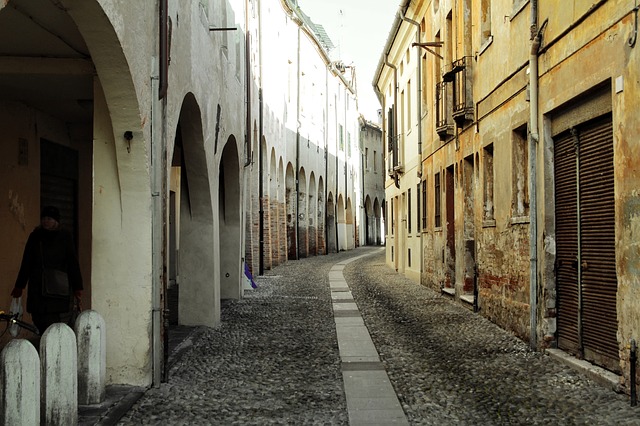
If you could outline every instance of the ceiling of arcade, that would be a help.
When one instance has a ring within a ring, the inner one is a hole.
[[[75,24],[57,0],[9,0],[5,7],[0,6],[0,100],[20,102],[66,122],[71,125],[80,125],[92,122],[93,108],[93,78],[95,70],[86,45]]]

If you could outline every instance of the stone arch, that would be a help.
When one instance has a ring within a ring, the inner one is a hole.
[[[297,221],[298,243],[298,258],[306,258],[308,255],[308,216],[309,218],[308,211],[307,186],[306,173],[304,167],[299,169],[298,178],[298,195],[297,199],[298,203],[297,208]]]
[[[263,252],[265,269],[270,269],[278,263],[273,260],[277,259],[277,225],[274,228],[274,223],[277,224],[278,217],[278,210],[273,207],[277,205],[277,174],[276,170],[277,166],[275,149],[272,146],[269,157],[269,161],[267,164],[265,158],[265,168],[264,166],[265,176],[261,177],[266,180],[262,203],[264,221],[263,222],[263,235],[264,243]]]
[[[382,219],[384,215],[381,210],[381,205],[377,197],[376,197],[374,201],[373,208],[374,221],[375,245],[381,245],[384,234]]]
[[[354,216],[352,204],[352,200],[348,196],[346,206],[346,221],[345,219],[346,227],[346,248],[347,250],[355,248],[355,240],[354,235],[355,229]]]
[[[176,199],[177,203],[175,210],[179,211],[177,243],[169,245],[178,247],[179,253],[169,253],[169,257],[176,256],[178,260],[178,323],[191,326],[198,325],[215,326],[220,321],[219,280],[211,277],[216,277],[214,262],[214,220],[209,177],[210,172],[206,158],[200,108],[193,94],[188,92],[183,101],[176,132],[172,164],[177,183]]]
[[[281,156],[278,161],[277,182],[277,192],[276,196],[278,221],[277,222],[277,253],[278,255],[277,260],[278,264],[284,263],[287,259],[287,248],[286,244],[287,240],[287,219],[285,195],[285,182],[283,160]]]
[[[338,251],[342,251],[347,249],[347,236],[346,211],[345,202],[341,193],[338,197],[337,206],[337,237]]]
[[[235,137],[231,135],[224,146],[219,167],[218,207],[219,227],[218,234],[220,251],[220,298],[225,299],[239,299],[242,295],[242,266],[241,221],[241,204],[242,198],[241,193],[240,164],[237,143]]]
[[[317,255],[317,190],[315,173],[311,171],[308,189],[308,217],[307,221],[308,233],[308,249],[309,255]]]
[[[371,245],[375,244],[375,219],[371,199],[368,194],[365,199],[365,245]]]
[[[293,260],[297,259],[297,222],[296,218],[297,214],[296,208],[297,200],[294,171],[292,164],[288,163],[286,168],[285,185],[286,226],[287,232],[287,257],[289,260]]]
[[[68,211],[73,217],[60,208],[78,240],[78,251],[85,288],[83,303],[85,307],[99,311],[108,323],[107,382],[148,386],[152,381],[154,365],[151,358],[152,284],[154,278],[151,215],[153,205],[148,168],[142,166],[150,155],[142,121],[142,110],[126,56],[115,28],[97,0],[60,0],[19,2],[29,9],[25,14],[13,7],[16,2],[0,1],[0,27],[4,30],[0,50],[11,53],[10,60],[15,72],[3,74],[2,94],[0,102],[0,125],[5,135],[20,134],[29,150],[29,157],[42,155],[44,143],[39,119],[47,118],[51,143],[62,148],[73,157],[74,169],[69,192],[76,197]],[[31,229],[33,219],[37,220],[41,203],[49,202],[43,165],[33,161],[22,166],[19,176],[14,170],[0,170],[0,180],[21,195],[17,225],[0,226],[6,242],[4,251],[22,254],[24,229]],[[14,142],[7,146],[4,138],[0,136],[0,157],[14,155]],[[126,143],[125,132],[131,132],[131,144]],[[41,21],[47,22],[47,32],[39,25]],[[19,259],[3,263],[17,265]],[[63,44],[57,34],[65,34]],[[130,282],[140,283],[134,290]],[[20,26],[15,30],[11,29],[17,22]],[[30,128],[23,133],[21,126]]]
[[[337,248],[337,228],[336,223],[337,215],[337,211],[332,192],[329,192],[327,197],[326,218],[325,223],[326,231],[326,235],[327,253],[336,253],[338,249]]]
[[[325,204],[324,183],[323,178],[324,177],[320,176],[318,182],[318,186],[317,207],[316,211],[317,223],[316,227],[317,235],[317,254],[326,254],[325,223]]]

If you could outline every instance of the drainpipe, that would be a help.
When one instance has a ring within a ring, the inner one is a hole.
[[[245,29],[246,33],[245,38],[245,83],[246,85],[245,90],[246,102],[245,106],[246,110],[245,119],[246,119],[245,128],[245,145],[246,153],[244,165],[245,168],[252,164],[251,139],[251,123],[252,119],[251,90],[250,59],[251,36],[249,31],[248,4],[248,0],[245,1]]]
[[[538,31],[537,15],[538,11],[538,0],[531,0],[531,24],[530,28],[531,34],[531,46],[529,64],[529,85],[530,107],[529,140],[529,180],[530,202],[530,346],[533,351],[537,349],[537,269],[538,265],[537,258],[537,242],[538,238],[537,221],[537,149],[539,138],[538,127],[538,51],[541,41],[541,35]]]
[[[344,195],[345,211],[345,251],[348,250],[347,227],[346,219],[347,220],[348,192],[348,144],[349,142],[347,137],[348,133],[347,122],[347,89],[345,85],[344,92],[343,102],[344,108],[344,126],[343,130],[345,132],[343,141],[344,155],[344,181],[345,191]]]
[[[338,211],[339,189],[339,163],[338,159],[339,147],[339,134],[338,113],[337,96],[334,96],[334,109],[336,132],[335,146],[336,150],[335,159],[335,189],[334,212],[335,231],[336,241],[335,239],[336,247],[336,253],[340,252],[339,251],[339,241],[338,218]]]
[[[165,338],[168,334],[168,324],[163,322],[163,316],[168,319],[168,312],[162,302],[162,295],[167,293],[165,272],[167,251],[164,224],[166,220],[167,174],[166,133],[166,98],[160,91],[160,61],[164,59],[164,54],[161,50],[160,43],[156,43],[158,50],[154,56],[152,65],[153,71],[150,81],[151,87],[150,125],[151,151],[152,239],[152,275],[151,279],[152,291],[152,349],[152,381],[154,387],[158,387],[166,377],[168,350]],[[160,27],[167,24],[163,19],[166,3],[160,0],[158,14],[158,30],[155,34],[160,34]]]
[[[296,162],[295,179],[296,191],[295,214],[295,233],[296,255],[296,260],[300,259],[299,224],[299,167],[300,145],[300,130],[301,126],[300,117],[300,84],[301,80],[300,65],[301,26],[302,24],[298,25],[297,38],[298,36],[297,43],[297,89],[296,120],[297,125],[296,134]]]
[[[324,219],[325,223],[324,227],[325,239],[325,255],[329,255],[328,243],[329,231],[328,233],[327,214],[327,209],[326,209],[328,193],[328,125],[329,103],[329,74],[328,70],[325,74],[325,109],[326,113],[324,116],[324,153],[325,169],[324,200],[324,206],[325,210]]]
[[[258,146],[259,168],[259,275],[264,275],[264,205],[263,207],[264,199],[264,173],[263,158],[264,154],[262,145],[263,133],[263,99],[262,88],[259,88],[259,137]]]
[[[258,2],[258,43],[259,53],[258,51],[259,65],[259,118],[259,137],[258,146],[259,168],[259,275],[264,275],[264,205],[264,171],[263,158],[264,154],[262,144],[264,134],[263,129],[263,102],[262,79],[262,54],[263,50],[262,43],[262,10],[261,8],[262,2]]]

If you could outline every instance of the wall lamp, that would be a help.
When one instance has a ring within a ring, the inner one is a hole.
[[[133,139],[133,135],[132,131],[125,131],[123,137],[124,135],[124,138],[127,142],[127,152],[130,153],[131,141]]]

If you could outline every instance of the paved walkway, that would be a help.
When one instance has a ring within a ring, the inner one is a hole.
[[[361,316],[357,305],[342,272],[346,264],[350,263],[364,256],[359,256],[338,263],[332,267],[329,273],[329,278],[339,350],[342,363],[342,371],[350,426],[367,425],[387,425],[391,424],[408,425],[406,417],[372,340]]]
[[[222,302],[222,325],[216,329],[196,328],[172,358],[169,383],[147,390],[133,406],[131,402],[137,396],[126,391],[121,403],[102,411],[113,414],[85,424],[113,424],[117,416],[121,425],[387,425],[400,424],[423,425],[640,425],[640,407],[630,407],[628,395],[618,394],[546,354],[531,352],[526,344],[460,304],[410,281],[387,266],[381,249],[362,248],[349,252],[304,259],[276,267],[258,279],[258,289],[248,292],[243,300]]]

